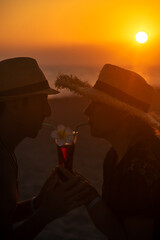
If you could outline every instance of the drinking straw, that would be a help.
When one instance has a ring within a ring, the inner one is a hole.
[[[76,135],[78,133],[78,129],[81,127],[88,125],[90,124],[87,122],[83,123],[78,125],[77,126],[74,132],[74,141],[75,143]]]

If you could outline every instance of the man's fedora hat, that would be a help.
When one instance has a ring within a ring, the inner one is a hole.
[[[40,94],[55,94],[60,93],[54,89],[50,88],[50,87],[46,78],[40,68],[39,68],[38,64],[35,59],[27,57],[18,57],[16,58],[12,58],[0,61],[0,101],[5,101],[16,98],[20,98],[31,95]]]
[[[160,125],[158,121],[154,118],[152,114],[149,113],[149,109],[153,100],[155,93],[154,89],[145,81],[145,79],[138,74],[132,71],[113,65],[109,64],[105,64],[102,69],[99,75],[98,79],[93,87],[87,83],[80,80],[75,76],[59,75],[55,83],[55,85],[58,89],[67,88],[74,92],[84,96],[87,98],[110,105],[117,108],[126,110],[131,114],[141,118],[146,121],[153,126],[160,129]]]

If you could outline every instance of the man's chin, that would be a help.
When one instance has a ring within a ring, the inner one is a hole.
[[[30,132],[30,138],[36,138],[38,135],[42,127],[41,125],[40,127],[38,127],[34,129]]]
[[[37,137],[39,135],[37,134],[30,136],[30,138],[34,138],[33,139]]]

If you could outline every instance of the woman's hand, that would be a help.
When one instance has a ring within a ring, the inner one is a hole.
[[[38,195],[35,197],[34,202],[34,208],[36,209],[40,208],[40,207],[47,192],[49,188],[50,188],[54,189],[55,187],[58,183],[58,179],[56,178],[57,179],[56,183],[54,179],[56,174],[56,168],[54,168],[51,172],[49,176],[43,185]]]
[[[88,186],[84,185],[85,184],[81,182],[77,176],[73,176],[68,180],[67,181],[57,185],[58,179],[58,174],[55,174],[53,179],[52,180],[52,184],[49,184],[41,204],[41,208],[44,212],[52,220],[58,217],[60,217],[64,215],[71,210],[80,206],[86,204],[86,195],[88,195],[90,190],[89,190]]]
[[[84,201],[86,206],[94,199],[99,196],[98,192],[97,191],[86,178],[76,171],[75,169],[71,171],[69,171],[63,167],[59,166],[57,169],[57,171],[61,173],[61,174],[65,176],[65,178],[69,179],[73,177],[74,176],[78,178],[80,182],[81,183],[82,183],[84,188],[88,189],[88,194],[87,194],[83,197],[85,198]]]
[[[53,169],[50,175],[46,181],[41,189],[40,193],[39,193],[34,201],[34,206],[37,208],[41,208],[53,219],[62,216],[73,209],[82,205],[86,205],[86,196],[89,194],[90,190],[89,188],[79,177],[72,173],[62,167],[58,167],[54,169]],[[59,176],[60,171],[65,178],[67,179],[64,183]]]
[[[81,175],[76,171],[71,172],[66,169],[63,167],[59,166],[52,170],[51,174],[50,175],[44,184],[40,192],[34,201],[35,208],[39,208],[43,209],[44,213],[48,215],[48,217],[52,220],[55,218],[65,215],[65,214],[73,209],[78,207],[82,205],[86,205],[87,206],[92,200],[98,196],[99,196],[96,190],[88,181],[88,180]],[[66,180],[63,182],[60,177],[63,175]]]

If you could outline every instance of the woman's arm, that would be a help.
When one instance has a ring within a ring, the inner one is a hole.
[[[100,197],[96,190],[85,178],[75,171],[74,170],[74,174],[80,176],[81,180],[84,181],[87,186],[87,183],[90,189],[90,192],[86,199],[87,205],[86,203],[86,207],[91,218],[96,227],[103,233],[111,240],[141,240],[143,239],[148,240],[152,240],[153,238],[153,220],[147,217],[137,216],[125,218],[123,225],[117,218],[117,217]],[[71,176],[71,173],[67,172],[67,170],[63,169],[59,169],[64,172],[68,178]],[[139,196],[134,196],[137,197]]]
[[[106,205],[103,200],[100,199],[97,190],[90,184],[86,178],[85,178],[75,170],[72,173],[68,171],[68,170],[61,167],[59,167],[59,171],[65,175],[68,179],[73,177],[73,174],[79,177],[80,179],[89,190],[89,194],[85,196],[85,205],[92,220],[96,227],[102,232],[110,239],[117,240],[125,240],[127,239],[123,227],[118,221],[116,217],[112,212]],[[100,200],[101,201],[96,201],[96,204],[92,205],[92,200],[94,203],[94,200],[99,198]]]
[[[117,204],[118,204],[115,208],[119,209],[124,219],[122,225],[118,222],[116,217],[106,205],[106,201],[98,203],[89,210],[89,213],[93,221],[97,227],[111,239],[121,239],[134,240],[132,239],[141,240],[139,239],[153,240],[154,232],[154,222],[153,218],[149,217],[151,212],[150,197],[148,188],[145,180],[143,176],[135,172],[131,172],[127,173],[119,179],[119,183],[117,187],[119,189],[119,193],[117,196]],[[105,201],[109,197],[106,192],[105,197]]]
[[[117,219],[115,215],[113,213],[106,205],[103,200],[101,200],[98,202],[93,206],[90,209],[87,207],[88,212],[93,222],[97,228],[111,240],[126,240],[127,238],[126,233],[123,227]]]
[[[102,200],[97,203],[90,209],[87,209],[90,216],[92,220],[96,227],[108,237],[108,239],[113,240],[143,240],[141,239],[149,240],[153,240],[154,223],[153,219],[141,216],[137,216],[125,218],[124,223],[124,225],[120,224],[113,213],[111,211],[105,204]]]
[[[124,224],[127,234],[129,240],[143,240],[141,239],[149,240],[153,240],[154,230],[154,223],[153,219],[149,218],[150,217],[138,216],[133,216],[135,217],[131,217],[125,218],[124,223]]]

